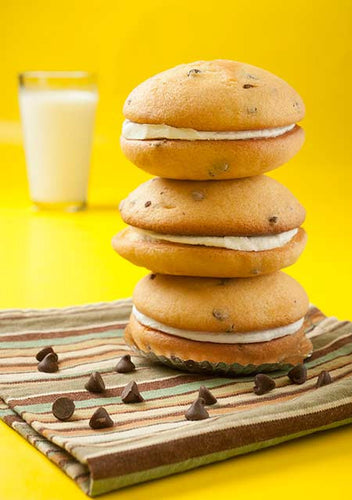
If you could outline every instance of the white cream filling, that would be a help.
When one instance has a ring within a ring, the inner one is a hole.
[[[240,140],[260,138],[270,138],[277,137],[286,133],[294,128],[295,124],[281,127],[257,130],[225,131],[200,131],[189,128],[178,128],[162,124],[141,124],[125,120],[123,124],[122,135],[125,139],[140,140],[163,139],[196,141],[197,140]]]
[[[288,243],[298,232],[298,228],[272,235],[252,236],[226,236],[222,237],[210,236],[189,236],[162,234],[138,228],[132,228],[142,235],[144,239],[152,241],[159,240],[189,245],[193,245],[222,248],[241,251],[263,251],[281,247]]]
[[[132,312],[138,322],[147,327],[172,335],[194,341],[215,343],[219,344],[241,344],[265,342],[298,332],[303,324],[304,318],[287,325],[271,329],[257,331],[241,332],[231,332],[219,333],[200,331],[189,331],[176,328],[160,323],[138,311],[134,305]]]

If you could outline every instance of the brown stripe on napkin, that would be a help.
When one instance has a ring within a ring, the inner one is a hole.
[[[310,433],[347,423],[352,420],[352,324],[325,317],[316,307],[311,307],[305,320],[305,327],[315,347],[312,357],[307,361],[308,379],[303,385],[292,385],[285,372],[272,373],[277,388],[261,397],[253,394],[253,376],[230,378],[199,374],[182,373],[131,354],[137,369],[130,373],[116,373],[115,368],[120,358],[130,352],[123,340],[123,331],[131,310],[130,299],[109,303],[50,310],[0,311],[0,407],[0,417],[68,474],[82,490],[93,496],[136,483],[178,472],[269,446]],[[217,399],[217,404],[206,408],[211,418],[197,421],[187,421],[183,415],[197,397],[200,385],[205,385]],[[37,370],[36,354],[49,344],[58,355],[59,372],[43,373]],[[52,413],[53,402],[60,397],[73,399],[75,406],[74,413],[68,421],[58,420]],[[94,430],[89,425],[90,418],[99,407],[105,407],[115,426]],[[135,404],[124,404],[121,400],[122,389],[133,379],[145,400]],[[103,393],[90,393],[84,387],[93,371],[101,372],[106,388]],[[324,370],[330,373],[333,383],[316,389],[317,376]]]

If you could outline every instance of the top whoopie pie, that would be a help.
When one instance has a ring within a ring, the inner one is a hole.
[[[303,146],[304,132],[297,124],[304,116],[305,111],[302,99],[290,85],[280,78],[265,70],[244,63],[226,60],[213,60],[183,64],[151,77],[134,89],[126,100],[123,111],[126,119],[123,126],[121,145],[126,156],[139,167],[152,174],[168,178],[193,180],[230,179],[251,176],[271,170],[288,161]]]

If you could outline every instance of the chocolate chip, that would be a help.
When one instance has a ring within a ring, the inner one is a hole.
[[[38,361],[42,361],[45,357],[47,354],[51,353],[55,354],[56,358],[56,362],[58,359],[58,357],[51,346],[47,346],[42,349],[36,354],[36,358]]]
[[[130,105],[132,101],[133,100],[129,99],[127,101],[127,105]]]
[[[247,89],[255,87],[254,85],[248,84],[244,84],[243,87],[245,89]]]
[[[146,201],[144,206],[147,208],[148,207],[151,205],[151,201]]]
[[[257,374],[255,377],[255,384],[253,390],[255,394],[260,395],[267,393],[274,389],[276,385],[275,381],[269,376],[264,374]]]
[[[205,408],[204,405],[204,399],[200,398],[197,398],[191,405],[187,410],[185,414],[186,419],[189,420],[194,421],[201,420],[209,418],[209,414]]]
[[[212,405],[216,403],[218,401],[217,400],[209,390],[208,388],[203,385],[199,387],[199,398],[203,399],[205,405]]]
[[[323,386],[328,385],[333,382],[330,374],[328,371],[322,371],[319,375],[317,380],[316,387],[317,388],[319,388]]]
[[[137,385],[136,382],[132,381],[125,386],[121,395],[121,397],[122,401],[127,404],[131,403],[135,403],[144,401],[144,399],[140,393]]]
[[[201,73],[201,70],[200,70],[196,68],[192,68],[192,69],[188,71],[187,75],[188,77],[193,76],[197,74]]]
[[[216,286],[225,286],[230,280],[230,278],[221,278],[216,284]]]
[[[277,223],[279,218],[277,217],[279,216],[272,216],[269,218],[269,222],[272,224],[273,224]]]
[[[104,392],[105,388],[105,384],[103,379],[99,372],[93,372],[85,385],[86,390],[93,393],[100,393]]]
[[[219,309],[214,309],[212,312],[213,317],[218,320],[221,321],[222,321],[226,320],[229,316],[229,315],[226,311]]]
[[[52,408],[52,412],[55,417],[59,420],[65,421],[70,419],[73,414],[75,409],[75,405],[74,403],[70,398],[66,397],[61,397],[57,399],[53,402]]]
[[[306,366],[302,364],[299,364],[295,366],[288,372],[288,376],[292,383],[300,385],[306,382],[307,378],[307,370]]]
[[[53,373],[58,371],[57,355],[54,353],[49,352],[42,360],[41,360],[37,367],[38,371],[44,372],[47,373]]]
[[[227,163],[223,163],[215,165],[208,171],[209,176],[211,177],[215,177],[220,174],[229,170],[229,164]]]
[[[106,409],[102,407],[99,407],[93,414],[91,418],[90,417],[89,426],[93,429],[99,429],[111,427],[114,425],[113,421],[110,416]]]
[[[258,110],[258,108],[256,107],[249,107],[251,108],[247,108],[247,113],[250,114],[256,114]]]
[[[133,362],[131,360],[131,356],[129,355],[123,355],[117,364],[115,368],[115,371],[119,373],[127,373],[131,372],[135,370],[135,366]]]
[[[205,197],[204,193],[200,191],[192,191],[191,195],[194,201],[200,201],[204,199]]]
[[[156,274],[150,274],[149,278],[152,280],[154,280],[156,278]]]

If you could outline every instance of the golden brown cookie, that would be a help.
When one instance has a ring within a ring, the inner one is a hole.
[[[296,235],[284,246],[274,249],[257,252],[249,251],[239,251],[220,248],[201,246],[193,246],[161,241],[149,241],[144,239],[132,228],[126,228],[112,238],[112,246],[121,256],[136,265],[141,266],[156,273],[184,276],[223,277],[249,277],[270,273],[289,266],[295,263],[303,251],[307,240],[307,236],[303,228],[299,229]]]
[[[289,190],[278,182],[266,176],[257,176],[238,180],[196,182],[170,180],[157,178],[142,184],[121,203],[120,210],[123,220],[131,226],[114,237],[112,243],[115,250],[122,256],[135,264],[159,273],[194,276],[227,277],[246,277],[269,273],[290,265],[295,262],[303,250],[306,242],[306,234],[300,226],[305,219],[305,211]]]
[[[122,132],[121,145],[124,154],[139,167],[153,174],[168,178],[198,180],[239,178],[262,173],[274,169],[286,162],[300,150],[304,140],[304,133],[296,124],[305,116],[304,104],[296,91],[283,80],[265,70],[239,62],[223,60],[200,61],[175,67],[148,79],[133,90],[126,100],[123,111],[126,118]]]
[[[128,344],[146,356],[177,367],[194,371],[218,371],[238,373],[244,372],[269,371],[285,366],[300,363],[311,353],[312,345],[304,334],[303,318],[308,309],[308,299],[302,287],[292,278],[279,272],[262,277],[246,279],[220,279],[176,277],[160,275],[148,275],[138,283],[134,293],[134,308],[128,325],[125,332],[125,339]]]

